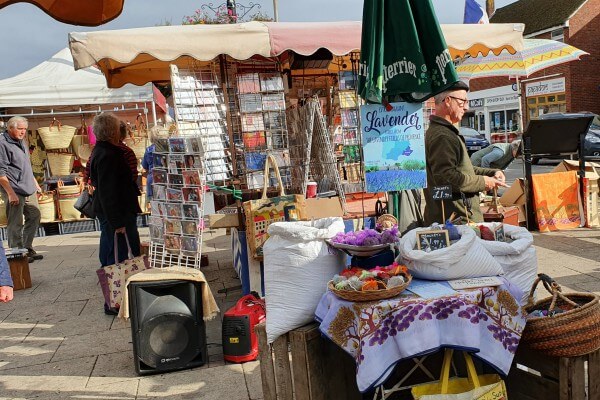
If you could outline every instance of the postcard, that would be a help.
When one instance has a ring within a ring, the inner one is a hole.
[[[185,153],[186,151],[185,138],[169,138],[169,149],[171,153]]]
[[[183,196],[183,200],[186,202],[200,202],[202,198],[201,195],[200,189],[196,187],[184,187],[182,190]]]
[[[166,212],[162,215],[169,217],[170,218],[181,218],[182,214],[182,211],[181,204],[173,203],[169,203],[165,204],[166,208]]]
[[[202,146],[200,137],[189,137],[187,138],[186,139],[186,152],[189,153],[198,153],[196,154],[202,153]]]
[[[201,160],[199,156],[197,155],[186,155],[185,154],[184,159],[185,160],[184,165],[186,169],[197,169],[201,168]]]
[[[166,220],[164,226],[164,230],[165,234],[181,234],[182,232],[182,228],[181,221],[177,220]]]
[[[182,172],[183,178],[183,179],[186,186],[201,186],[200,174],[198,170],[186,170]]]
[[[153,168],[166,168],[167,166],[167,156],[166,154],[162,154],[154,153],[153,158]]]
[[[157,138],[155,141],[155,153],[165,153],[169,152],[169,139],[165,138]]]
[[[164,239],[165,244],[165,248],[169,250],[180,250],[181,246],[181,238],[180,236],[172,235],[166,235]]]
[[[167,171],[162,169],[153,168],[152,173],[153,179],[153,183],[156,184],[166,184],[167,182]]]
[[[167,199],[166,190],[166,186],[162,185],[154,185],[154,183],[152,187],[153,193],[153,199],[156,200],[160,200],[164,201]]]
[[[187,219],[196,219],[196,221],[199,217],[199,208],[197,204],[183,204],[182,208],[183,210],[183,217]]]
[[[198,252],[198,241],[196,237],[184,237],[186,236],[180,238],[180,245],[182,252],[187,255],[193,255]]]
[[[164,203],[156,201],[151,201],[151,215],[154,216],[159,217],[164,215],[164,211],[165,211],[164,207]]]
[[[168,176],[168,183],[171,185],[183,185],[183,176],[179,174],[175,174],[169,173]]]
[[[174,202],[182,202],[183,198],[181,189],[169,188],[167,188],[167,201]]]
[[[177,174],[178,173],[184,168],[185,168],[184,156],[183,154],[169,154],[168,161],[168,172],[173,174]]]
[[[182,234],[187,235],[194,235],[194,236],[198,234],[198,225],[197,221],[191,220],[182,220],[181,223],[182,230]]]
[[[152,241],[161,242],[164,240],[164,228],[162,225],[158,226],[154,225],[149,225],[149,234]]]

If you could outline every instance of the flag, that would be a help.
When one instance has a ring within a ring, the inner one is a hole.
[[[464,20],[463,23],[468,24],[485,24],[490,23],[486,12],[481,5],[474,0],[465,0]]]

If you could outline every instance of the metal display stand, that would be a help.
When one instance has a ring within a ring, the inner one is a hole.
[[[538,230],[533,201],[532,168],[532,155],[560,154],[578,154],[579,164],[578,176],[579,180],[580,198],[584,201],[585,160],[583,154],[584,138],[593,120],[593,116],[579,114],[564,115],[559,118],[553,118],[530,121],[526,130],[523,135],[523,147],[525,185],[527,230]]]

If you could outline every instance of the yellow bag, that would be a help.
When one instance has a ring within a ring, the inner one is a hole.
[[[452,349],[446,349],[443,361],[440,381],[421,385],[413,387],[411,391],[415,400],[508,400],[507,391],[503,380],[496,374],[489,374],[478,376],[471,357],[468,353],[464,352],[464,355],[467,368],[468,378],[455,378],[449,379],[450,367],[453,351]]]

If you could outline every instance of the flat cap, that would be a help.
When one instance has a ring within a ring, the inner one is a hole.
[[[469,90],[469,88],[468,84],[463,81],[461,81],[459,80],[448,88],[447,90],[464,90],[468,92]]]

